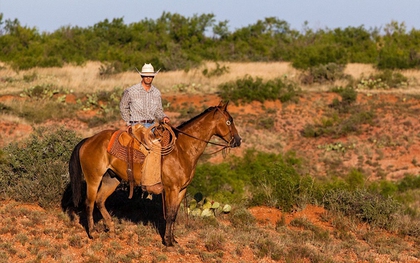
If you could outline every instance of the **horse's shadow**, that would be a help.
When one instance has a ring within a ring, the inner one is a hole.
[[[137,224],[141,223],[144,225],[151,224],[161,236],[163,241],[165,230],[165,224],[162,199],[162,195],[151,195],[152,199],[148,198],[148,194],[142,191],[140,187],[135,187],[132,199],[127,198],[129,195],[128,184],[122,183],[117,188],[112,195],[108,197],[105,204],[110,214],[115,217],[133,222]],[[72,192],[71,185],[68,184],[62,196],[61,205],[62,210],[69,216],[72,221],[78,218],[79,222],[85,229],[87,234],[88,225],[87,222],[86,211],[84,203],[84,198],[77,208],[74,205],[72,199]],[[101,220],[102,216],[97,208],[95,207],[93,215],[95,224]],[[82,188],[82,196],[86,197],[86,183],[83,181]]]

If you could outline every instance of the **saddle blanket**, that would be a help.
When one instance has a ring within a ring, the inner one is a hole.
[[[130,135],[126,134],[124,130],[118,130],[113,133],[107,148],[108,153],[109,153],[117,158],[122,160],[127,161],[128,150],[128,146],[126,145],[122,145],[119,138],[125,134],[125,135],[129,136]],[[143,163],[145,159],[145,155],[141,151],[137,149],[133,149],[133,162],[136,163]]]

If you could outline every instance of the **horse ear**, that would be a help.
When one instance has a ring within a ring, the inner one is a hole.
[[[219,105],[217,106],[220,107],[221,107],[225,112],[229,103],[229,101],[226,101],[226,103],[223,103],[223,101],[220,101]]]

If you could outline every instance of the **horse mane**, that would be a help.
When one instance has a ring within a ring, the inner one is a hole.
[[[198,115],[180,124],[177,128],[177,129],[181,129],[190,123],[194,121],[202,116],[215,109],[216,107],[217,106],[213,106],[208,108]]]

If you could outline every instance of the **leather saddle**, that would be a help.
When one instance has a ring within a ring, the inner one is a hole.
[[[133,141],[133,137],[127,131],[123,130],[118,130],[113,133],[107,148],[107,152],[119,159],[126,161],[128,161],[129,151],[132,150],[132,161],[135,163],[143,163],[146,155],[148,151],[139,141],[135,140]],[[130,144],[134,144],[130,150]]]

